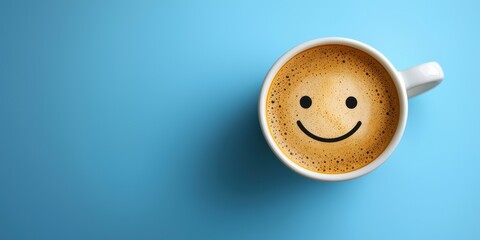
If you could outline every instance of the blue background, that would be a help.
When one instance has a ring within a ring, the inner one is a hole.
[[[478,3],[462,1],[408,1],[385,3],[381,1],[291,1],[193,2],[171,1],[16,1],[2,0],[0,6],[0,239],[249,239],[253,238],[288,239],[426,239],[480,239],[480,217],[479,100],[478,59],[480,55]],[[262,137],[257,119],[257,99],[263,78],[276,59],[293,46],[307,40],[328,36],[341,36],[360,40],[380,50],[399,70],[434,59],[442,65],[446,76],[444,82],[433,90],[410,101],[410,112],[404,137],[391,158],[373,173],[352,181],[333,183],[318,182],[304,178],[288,169],[273,155]]]

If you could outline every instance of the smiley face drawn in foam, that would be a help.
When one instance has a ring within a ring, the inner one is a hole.
[[[298,120],[297,123],[298,126],[301,130],[303,132],[308,136],[313,139],[322,142],[336,142],[341,141],[349,137],[355,133],[360,127],[361,125],[361,121],[358,121],[356,125],[347,133],[341,136],[333,138],[324,138],[316,135],[307,130],[307,128],[302,124],[300,120]],[[312,101],[310,97],[308,96],[303,96],[300,100],[300,104],[303,108],[307,109],[312,105]],[[357,104],[357,101],[355,97],[349,96],[346,101],[346,106],[351,109],[355,108]]]
[[[383,66],[369,55],[359,50],[350,47],[337,45],[328,45],[309,49],[296,55],[281,67],[272,81],[267,98],[266,110],[268,127],[273,139],[284,155],[300,166],[312,171],[331,174],[344,173],[356,170],[367,165],[380,155],[390,142],[398,126],[399,102],[394,83],[390,76]]]

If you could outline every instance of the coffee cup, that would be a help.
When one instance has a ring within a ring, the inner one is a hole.
[[[259,120],[264,137],[275,155],[287,166],[303,176],[322,181],[341,181],[360,177],[374,170],[387,160],[397,146],[403,134],[406,124],[408,112],[408,99],[427,91],[436,86],[443,80],[444,75],[439,63],[429,62],[398,72],[388,59],[375,49],[356,40],[335,37],[317,39],[305,42],[289,50],[275,62],[264,79],[259,99]]]

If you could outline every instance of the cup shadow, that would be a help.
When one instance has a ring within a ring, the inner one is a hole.
[[[223,126],[219,126],[218,131],[216,131],[217,136],[211,136],[216,140],[209,145],[212,146],[208,173],[209,183],[209,195],[213,195],[222,200],[234,199],[238,202],[262,201],[263,198],[270,198],[315,186],[316,189],[321,188],[331,188],[327,183],[315,181],[304,177],[292,171],[279,160],[276,157],[269,147],[263,136],[258,118],[258,114],[257,97],[253,94],[248,97],[248,101],[241,102],[235,106],[230,106],[235,109],[234,113],[226,115]]]

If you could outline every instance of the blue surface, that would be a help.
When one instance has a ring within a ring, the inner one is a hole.
[[[123,1],[4,1],[0,5],[0,239],[250,239],[254,238],[293,239],[480,239],[480,211],[479,102],[478,59],[480,55],[478,2],[452,1],[403,1],[398,3],[317,1],[268,2],[248,1],[237,2]],[[293,46],[307,40],[327,36],[342,36],[359,40],[381,50],[399,70],[434,59],[443,66],[447,78],[439,87],[410,101],[410,110],[406,131],[398,148],[387,162],[374,172],[356,180],[337,183],[323,183],[306,179],[288,169],[275,158],[262,137],[257,120],[256,102],[264,75],[277,58]]]

